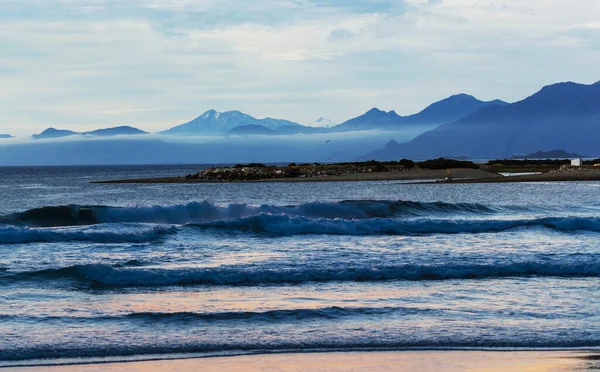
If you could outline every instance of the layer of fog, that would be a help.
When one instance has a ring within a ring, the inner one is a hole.
[[[399,142],[408,141],[430,128],[420,127],[405,127],[398,131],[367,131],[340,133],[308,134],[268,136],[224,136],[220,137],[192,136],[139,135],[129,136],[103,137],[72,136],[55,139],[34,140],[30,138],[17,138],[0,140],[0,165],[16,166],[39,165],[107,165],[130,164],[204,164],[258,162],[268,163],[291,162],[331,162],[354,161],[373,151],[383,148],[392,138]]]

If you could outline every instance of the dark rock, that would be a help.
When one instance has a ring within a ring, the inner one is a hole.
[[[254,166],[238,166],[231,168],[227,167],[211,168],[206,169],[193,175],[189,175],[185,178],[190,179],[209,181],[248,181],[274,179],[289,178],[315,178],[335,176],[345,176],[355,174],[379,172],[400,172],[408,170],[405,166],[398,163],[390,164],[374,162],[368,162],[366,163],[348,163],[323,165],[317,164],[296,166],[291,164],[285,167],[265,166],[261,164],[249,164]]]

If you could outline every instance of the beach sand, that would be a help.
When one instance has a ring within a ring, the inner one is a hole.
[[[600,170],[594,170],[576,171],[557,172],[504,177],[497,177],[489,178],[485,177],[469,179],[458,179],[447,181],[442,181],[439,183],[497,183],[501,182],[505,183],[526,182],[563,182],[586,181],[600,181]]]
[[[447,170],[416,169],[404,172],[384,172],[360,173],[341,176],[333,176],[302,178],[277,178],[248,181],[232,181],[235,182],[333,182],[356,181],[362,181],[425,180],[440,180],[446,178],[447,174]],[[168,178],[158,178],[142,179],[122,180],[100,181],[91,183],[115,183],[119,184],[128,183],[154,184],[161,183],[221,183],[229,181],[211,181],[188,179],[181,177],[172,177]],[[451,170],[452,176],[456,178],[504,178],[498,174],[476,169],[460,168]]]
[[[448,351],[404,351],[400,352],[363,352],[329,353],[281,354],[154,361],[105,364],[20,368],[7,369],[4,371],[80,372],[103,371],[115,372],[119,371],[144,372],[218,371],[223,372],[252,372],[256,371],[299,372],[309,371],[314,372],[326,371],[330,372],[353,371],[417,371],[421,372],[436,371],[453,372],[475,371],[479,372],[522,371],[538,372],[547,371],[557,372],[562,371],[585,371],[598,370],[600,366],[600,353],[564,351],[514,352]]]

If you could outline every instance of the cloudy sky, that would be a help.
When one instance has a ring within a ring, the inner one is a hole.
[[[592,83],[600,79],[600,0],[183,0],[0,0],[0,131],[23,136],[51,127],[80,130],[128,124],[154,132],[189,120],[212,108],[222,111],[237,109],[257,117],[272,116],[309,124],[322,115],[340,122],[376,107],[405,114],[416,112],[431,102],[459,92],[471,93],[481,99],[519,100],[552,82],[569,81]]]

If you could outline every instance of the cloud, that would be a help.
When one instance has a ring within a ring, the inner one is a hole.
[[[598,42],[600,3],[595,0],[574,0],[565,12],[564,1],[525,2],[517,0],[478,2],[470,0],[435,1],[429,0],[257,0],[253,2],[230,0],[5,0],[0,15],[0,78],[4,86],[0,93],[0,133],[29,134],[51,126],[84,131],[104,126],[133,125],[153,132],[191,119],[210,108],[223,110],[239,109],[255,116],[276,116],[308,124],[322,115],[341,122],[375,106],[409,115],[433,101],[458,92],[468,92],[484,99],[519,100],[543,85],[564,80],[591,82],[599,80],[596,71],[600,58]]]

